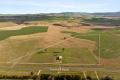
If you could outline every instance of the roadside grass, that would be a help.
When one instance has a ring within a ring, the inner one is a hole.
[[[91,32],[85,33],[70,32],[68,31],[61,31],[64,33],[70,34],[72,36],[77,38],[86,39],[94,41],[96,41],[97,45],[97,49],[95,53],[96,53],[97,57],[98,56],[99,44],[100,46],[100,54],[101,58],[107,58],[107,59],[119,57],[120,55],[120,35],[119,34],[120,30],[116,29],[112,29],[114,30],[99,31],[101,30],[92,30]],[[99,34],[100,36],[100,45],[99,42]]]
[[[0,40],[3,40],[8,38],[12,36],[26,35],[38,33],[43,32],[47,32],[48,27],[44,26],[29,26],[31,27],[26,27],[19,30],[0,30]]]

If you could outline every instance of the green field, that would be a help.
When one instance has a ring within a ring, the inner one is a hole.
[[[85,33],[81,33],[73,32],[63,31],[63,33],[66,33],[71,35],[71,36],[79,38],[84,39],[92,40],[96,42],[98,47],[97,46],[96,54],[98,57],[98,50],[100,49],[100,54],[101,58],[107,58],[107,59],[119,57],[120,53],[120,30],[118,29],[114,29],[112,30],[108,30],[104,31],[98,30],[92,30],[91,32]],[[100,37],[100,41],[99,39]],[[100,47],[99,46],[100,44]]]
[[[45,50],[41,50],[32,55],[30,59],[29,58],[28,62],[37,63],[35,62],[40,63],[56,63],[57,62],[56,59],[57,56],[63,56],[62,64],[63,63],[73,63],[88,64],[96,64],[98,61],[97,62],[93,55],[92,56],[89,50],[84,48],[65,48],[63,52],[62,48],[49,48]]]
[[[26,27],[19,30],[0,30],[0,40],[3,40],[8,38],[12,36],[26,35],[37,33],[43,32],[47,32],[48,27],[44,26],[29,26],[31,27]]]

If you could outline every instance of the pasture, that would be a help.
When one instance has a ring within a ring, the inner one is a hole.
[[[98,62],[90,52],[88,49],[84,48],[64,48],[64,51],[63,48],[49,48],[44,50],[41,51],[41,50],[37,52],[33,55],[31,57],[28,61],[29,62],[34,63],[38,62],[36,63],[56,63],[57,62],[56,57],[59,56],[63,56],[62,63],[64,64],[68,63],[69,65],[69,63],[76,64],[97,64],[97,62]]]
[[[101,58],[109,59],[119,57],[120,53],[119,54],[120,50],[120,33],[119,35],[120,31],[120,30],[116,29],[111,29],[113,30],[100,31],[102,30],[93,30],[87,33],[79,33],[75,32],[63,31],[63,33],[67,33],[74,37],[82,39],[86,39],[94,41],[98,44],[101,44],[99,45],[101,46],[97,45],[98,46],[97,51],[98,51],[100,47],[100,54]],[[96,56],[98,56],[98,52],[96,52]],[[90,35],[94,35],[95,36],[90,36]]]
[[[92,64],[97,65],[99,62],[99,56],[101,60],[108,60],[111,65],[111,63],[113,64],[115,63],[110,62],[109,60],[114,59],[115,62],[117,58],[119,61],[120,50],[119,45],[120,47],[120,31],[119,29],[103,30],[91,30],[85,33],[81,33],[68,31],[62,31],[59,33],[57,33],[61,35],[65,34],[63,37],[57,38],[61,40],[57,40],[59,41],[63,41],[67,39],[68,37],[64,36],[66,35],[73,38],[61,44],[59,44],[55,46],[47,48],[45,48],[45,44],[48,46],[50,46],[46,44],[50,43],[49,41],[56,42],[58,42],[53,40],[58,37],[60,36],[53,36],[57,34],[55,34],[51,32],[48,34],[52,34],[51,35],[46,35],[46,34],[42,36],[39,34],[36,36],[32,34],[46,32],[47,34],[49,27],[41,26],[29,26],[31,27],[26,27],[19,30],[0,30],[0,42],[2,47],[0,51],[1,51],[0,55],[2,56],[0,61],[4,63],[2,64],[0,64],[0,73],[5,74],[14,74],[16,73],[22,75],[23,73],[28,75],[31,72],[29,71],[34,71],[36,75],[39,69],[42,69],[44,74],[44,72],[49,72],[50,68],[58,68],[60,64],[59,63],[56,59],[57,56],[61,56],[63,57],[61,66],[62,64],[63,68],[67,67],[65,66],[66,64],[68,69],[68,64],[71,71],[77,68],[81,65],[90,65]],[[20,59],[18,58],[27,54],[31,54],[32,52],[32,55],[28,56],[25,57],[17,61],[17,60],[8,64],[5,64],[11,60]],[[104,75],[104,71],[103,73],[101,71],[99,73],[98,71],[99,76],[105,76]],[[91,75],[91,76],[95,73],[88,72],[85,74]],[[24,35],[28,37],[26,37],[23,39],[18,37]],[[18,36],[15,38],[8,39],[9,37],[13,37],[11,36]],[[89,68],[87,68],[81,67],[85,70]],[[97,66],[95,66],[95,70],[98,70],[100,69],[96,69]],[[31,37],[27,36],[29,35],[33,36]],[[49,38],[48,43],[47,40],[45,40],[48,39]],[[94,70],[94,68],[90,70]],[[99,70],[104,70],[102,69],[100,68],[101,69]],[[113,75],[114,77],[114,74],[110,74]],[[94,77],[96,77],[97,76],[92,76]],[[48,37],[47,39],[46,37],[46,36]],[[114,68],[111,66],[110,66],[110,67]],[[58,29],[53,29],[56,30]],[[87,66],[90,67],[92,66]],[[81,70],[80,68],[79,71]],[[91,46],[92,44],[92,48]],[[15,62],[15,66],[14,64]]]
[[[8,38],[12,36],[26,35],[38,33],[43,32],[47,32],[48,27],[44,26],[28,26],[30,27],[26,27],[19,30],[0,30],[0,40],[3,40]]]

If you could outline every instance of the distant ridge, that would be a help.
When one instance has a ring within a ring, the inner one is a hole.
[[[69,16],[99,16],[112,17],[120,17],[120,12],[105,12],[97,13],[93,13],[79,12],[64,12],[62,13],[54,13],[54,15],[58,15]]]
[[[116,17],[120,17],[120,12],[107,12],[103,13],[91,13],[94,15],[99,16],[103,16]]]
[[[83,16],[98,16],[111,17],[120,17],[120,12],[104,12],[94,13],[80,12],[63,12],[59,13],[46,13],[32,14],[0,14],[0,16],[27,16],[25,15],[30,16],[37,16],[35,15],[40,16],[44,16],[42,15],[47,16],[78,16],[76,17]]]
[[[61,16],[66,17],[115,17],[120,18],[120,12],[113,12],[99,13],[92,13],[78,12],[64,12],[60,13],[47,13],[33,14],[0,14],[0,22],[6,21],[10,21],[15,22],[19,24],[19,23],[23,23],[25,21],[33,21],[43,19],[47,19],[53,17],[53,18],[56,17],[63,17]]]

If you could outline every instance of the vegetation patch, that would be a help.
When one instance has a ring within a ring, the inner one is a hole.
[[[97,45],[97,50],[95,51],[97,56],[98,56],[98,50],[100,50],[101,58],[112,58],[119,57],[120,53],[119,54],[120,50],[120,35],[118,35],[119,30],[114,29],[114,30],[105,31],[95,30],[90,31],[92,32],[85,33],[81,33],[73,32],[63,31],[63,33],[67,33],[74,37],[82,39],[86,39],[96,41]],[[100,42],[99,40],[100,37]],[[100,44],[100,49],[99,47]]]
[[[19,30],[0,30],[0,40],[3,40],[8,38],[9,37],[13,36],[26,35],[38,33],[43,32],[47,32],[48,27],[44,26],[29,26],[31,27],[26,27]]]
[[[89,23],[97,25],[112,26],[120,26],[120,19],[114,19],[102,18],[92,18],[90,19],[83,19],[83,22]]]
[[[95,75],[95,74],[94,72],[94,76],[86,75],[86,79],[82,72],[80,73],[64,73],[56,74],[58,73],[54,74],[43,74],[37,75],[32,72],[28,75],[24,75],[20,76],[16,75],[8,76],[10,75],[0,75],[0,79],[4,80],[3,79],[11,80],[15,79],[13,80],[98,80]],[[118,80],[119,78],[119,76],[111,75],[113,76],[105,75],[106,76],[103,75],[99,77],[99,80]],[[117,74],[116,72],[115,74]]]
[[[63,57],[62,62],[65,63],[73,63],[88,64],[93,64],[91,63],[96,64],[96,62],[97,62],[92,54],[90,54],[90,51],[88,49],[84,48],[48,48],[48,49],[40,51],[40,50],[31,56],[31,59],[28,60],[28,62],[32,62],[35,63],[33,62],[44,63],[52,63],[50,62],[56,63],[56,57],[61,56]]]

